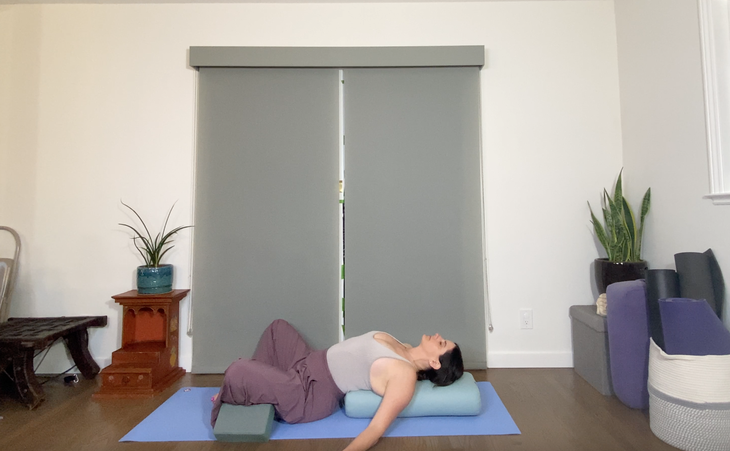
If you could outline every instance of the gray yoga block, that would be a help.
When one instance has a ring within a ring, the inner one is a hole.
[[[611,377],[606,317],[596,314],[596,305],[573,305],[569,310],[571,321],[574,370],[603,395],[613,395],[613,391]]]
[[[216,421],[214,428],[214,433],[216,440],[224,442],[267,442],[270,437],[274,415],[274,407],[270,404],[266,404],[247,406],[223,403]]]

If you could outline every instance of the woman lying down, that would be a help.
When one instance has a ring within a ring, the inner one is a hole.
[[[375,444],[398,415],[411,401],[417,381],[427,379],[437,385],[446,386],[460,378],[463,373],[463,359],[458,345],[437,335],[424,335],[417,347],[402,343],[387,333],[374,331],[338,343],[326,350],[313,351],[294,328],[285,320],[275,320],[263,333],[252,360],[240,359],[230,365],[226,371],[220,392],[214,398],[211,422],[214,426],[222,403],[241,405],[270,404],[274,406],[277,419],[290,423],[303,423],[322,419],[334,413],[347,392],[358,390],[371,390],[384,398],[367,428],[350,443],[346,450],[366,450]]]

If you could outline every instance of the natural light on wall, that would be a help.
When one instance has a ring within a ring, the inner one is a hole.
[[[703,66],[708,154],[710,185],[710,193],[705,197],[720,205],[730,205],[730,83],[730,19],[728,8],[728,0],[699,0],[700,28]]]

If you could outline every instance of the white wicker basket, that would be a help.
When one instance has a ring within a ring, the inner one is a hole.
[[[650,346],[648,387],[650,399],[650,428],[656,436],[667,443],[685,451],[730,451],[730,355],[722,356],[703,356],[669,355],[663,352],[652,340]]]

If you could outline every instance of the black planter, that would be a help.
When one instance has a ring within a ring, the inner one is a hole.
[[[608,285],[618,282],[635,280],[644,278],[647,267],[647,262],[642,260],[638,262],[611,262],[606,258],[595,259],[594,268],[596,283],[599,294],[605,293]]]

